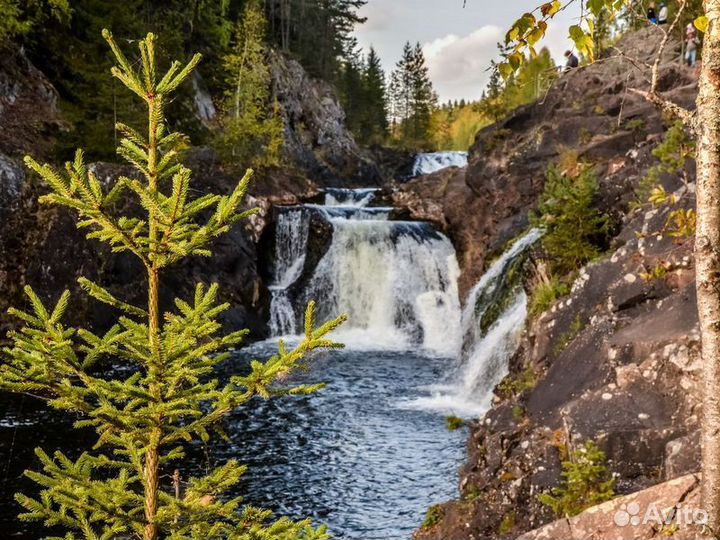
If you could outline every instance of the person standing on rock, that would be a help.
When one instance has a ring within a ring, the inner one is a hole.
[[[565,69],[566,72],[579,66],[579,60],[576,55],[574,55],[571,50],[567,50],[564,54],[565,58],[567,59]]]
[[[660,9],[658,15],[658,24],[661,25],[667,24],[668,20],[668,10],[667,6],[665,2],[661,2],[660,5]]]
[[[692,68],[696,68],[697,58],[697,52],[698,46],[700,42],[694,29],[692,31],[688,31],[686,35],[686,47],[685,60],[688,67]]]
[[[653,1],[649,6],[647,12],[647,19],[648,19],[650,23],[655,24],[658,22],[657,15],[655,11],[655,5]]]

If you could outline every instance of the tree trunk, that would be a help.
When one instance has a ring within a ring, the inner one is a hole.
[[[162,369],[161,330],[159,299],[159,271],[152,255],[147,269],[148,277],[148,334],[153,362],[148,367],[149,391],[155,401],[161,401],[159,381]],[[144,540],[154,540],[158,539],[157,515],[159,480],[159,449],[161,433],[162,418],[152,418],[155,426],[147,443],[143,475],[145,494],[145,519]],[[158,113],[162,110],[159,96],[149,98],[148,131],[148,161],[147,174],[148,188],[151,194],[155,194],[158,186],[158,171],[157,167],[158,149]],[[149,210],[149,239],[153,253],[157,251],[158,229],[158,218],[153,210]]]
[[[704,403],[702,433],[702,504],[709,516],[711,531],[718,531],[720,523],[720,258],[720,41],[720,0],[704,0],[705,11],[710,21],[704,40],[701,72],[697,102],[697,226],[695,250],[696,264],[698,307],[701,328],[704,389]]]

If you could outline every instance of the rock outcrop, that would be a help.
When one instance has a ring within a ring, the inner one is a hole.
[[[402,185],[393,195],[411,216],[428,218],[445,228],[459,249],[465,291],[482,272],[485,261],[527,226],[527,213],[535,204],[544,184],[544,173],[549,164],[580,159],[593,163],[599,174],[600,192],[597,205],[611,216],[613,239],[605,256],[581,269],[569,295],[529,323],[518,352],[512,360],[509,381],[532,370],[537,381],[515,395],[498,395],[490,411],[471,428],[467,462],[461,471],[460,500],[437,506],[435,525],[416,531],[416,539],[512,537],[552,521],[553,514],[537,497],[560,484],[564,453],[592,439],[607,454],[607,468],[615,475],[617,494],[628,494],[697,470],[699,461],[698,426],[699,402],[699,334],[695,302],[692,239],[664,234],[670,207],[630,206],[640,181],[655,161],[650,152],[660,140],[664,122],[656,109],[625,88],[646,88],[645,75],[617,56],[561,76],[544,100],[519,110],[500,125],[479,134],[466,171],[446,171]],[[668,97],[686,106],[691,106],[697,89],[692,73],[679,65],[671,46],[664,61],[662,89]],[[618,46],[628,56],[649,60],[661,37],[655,27],[626,36]],[[693,181],[685,185],[679,178],[666,176],[661,180],[668,193],[674,192],[680,200],[673,209],[694,207]]]
[[[699,475],[687,475],[629,495],[615,499],[589,509],[574,517],[558,520],[540,528],[520,535],[517,540],[563,540],[571,538],[600,539],[630,538],[640,540],[662,538],[689,540],[705,537],[701,528],[706,516],[702,511],[700,503]]]
[[[594,64],[562,75],[542,99],[518,110],[505,120],[481,131],[469,153],[469,164],[466,170],[450,169],[417,179],[398,187],[393,194],[396,205],[408,207],[413,218],[431,220],[444,228],[458,248],[462,272],[461,289],[465,290],[483,274],[487,260],[527,226],[527,214],[534,206],[543,188],[548,165],[566,157],[589,160],[600,165],[601,175],[621,166],[627,172],[612,179],[620,185],[604,184],[603,207],[618,219],[624,210],[622,194],[632,190],[633,161],[626,153],[662,131],[663,119],[658,109],[630,89],[648,89],[647,72],[636,68],[626,58],[647,62],[653,59],[662,36],[657,26],[626,35],[618,46],[625,56],[616,53]],[[696,91],[696,82],[691,72],[678,63],[679,45],[670,44],[665,50],[660,89],[667,97],[682,105],[693,106]]]
[[[298,62],[276,54],[271,57],[272,95],[279,105],[285,128],[285,142],[283,150],[286,159],[305,171],[320,182],[330,182],[333,186],[364,187],[381,184],[383,179],[380,170],[367,153],[362,151],[345,125],[345,113],[329,83],[311,78]]]

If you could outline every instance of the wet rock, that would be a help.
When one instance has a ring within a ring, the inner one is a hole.
[[[0,216],[13,210],[18,205],[24,185],[26,176],[22,164],[17,160],[12,159],[0,153]]]
[[[697,471],[701,458],[700,435],[700,431],[696,430],[689,434],[668,442],[665,447],[665,478],[672,479]]]

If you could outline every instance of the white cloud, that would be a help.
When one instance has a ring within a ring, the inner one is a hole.
[[[367,20],[359,29],[364,32],[376,32],[388,30],[396,25],[396,22],[399,16],[395,6],[384,3],[380,3],[370,2],[362,7],[358,13],[361,17],[365,17]]]
[[[442,101],[461,99],[478,99],[490,76],[488,69],[491,60],[497,57],[496,43],[502,39],[504,31],[496,25],[486,25],[465,36],[450,34],[424,44],[423,49],[434,85]]]

